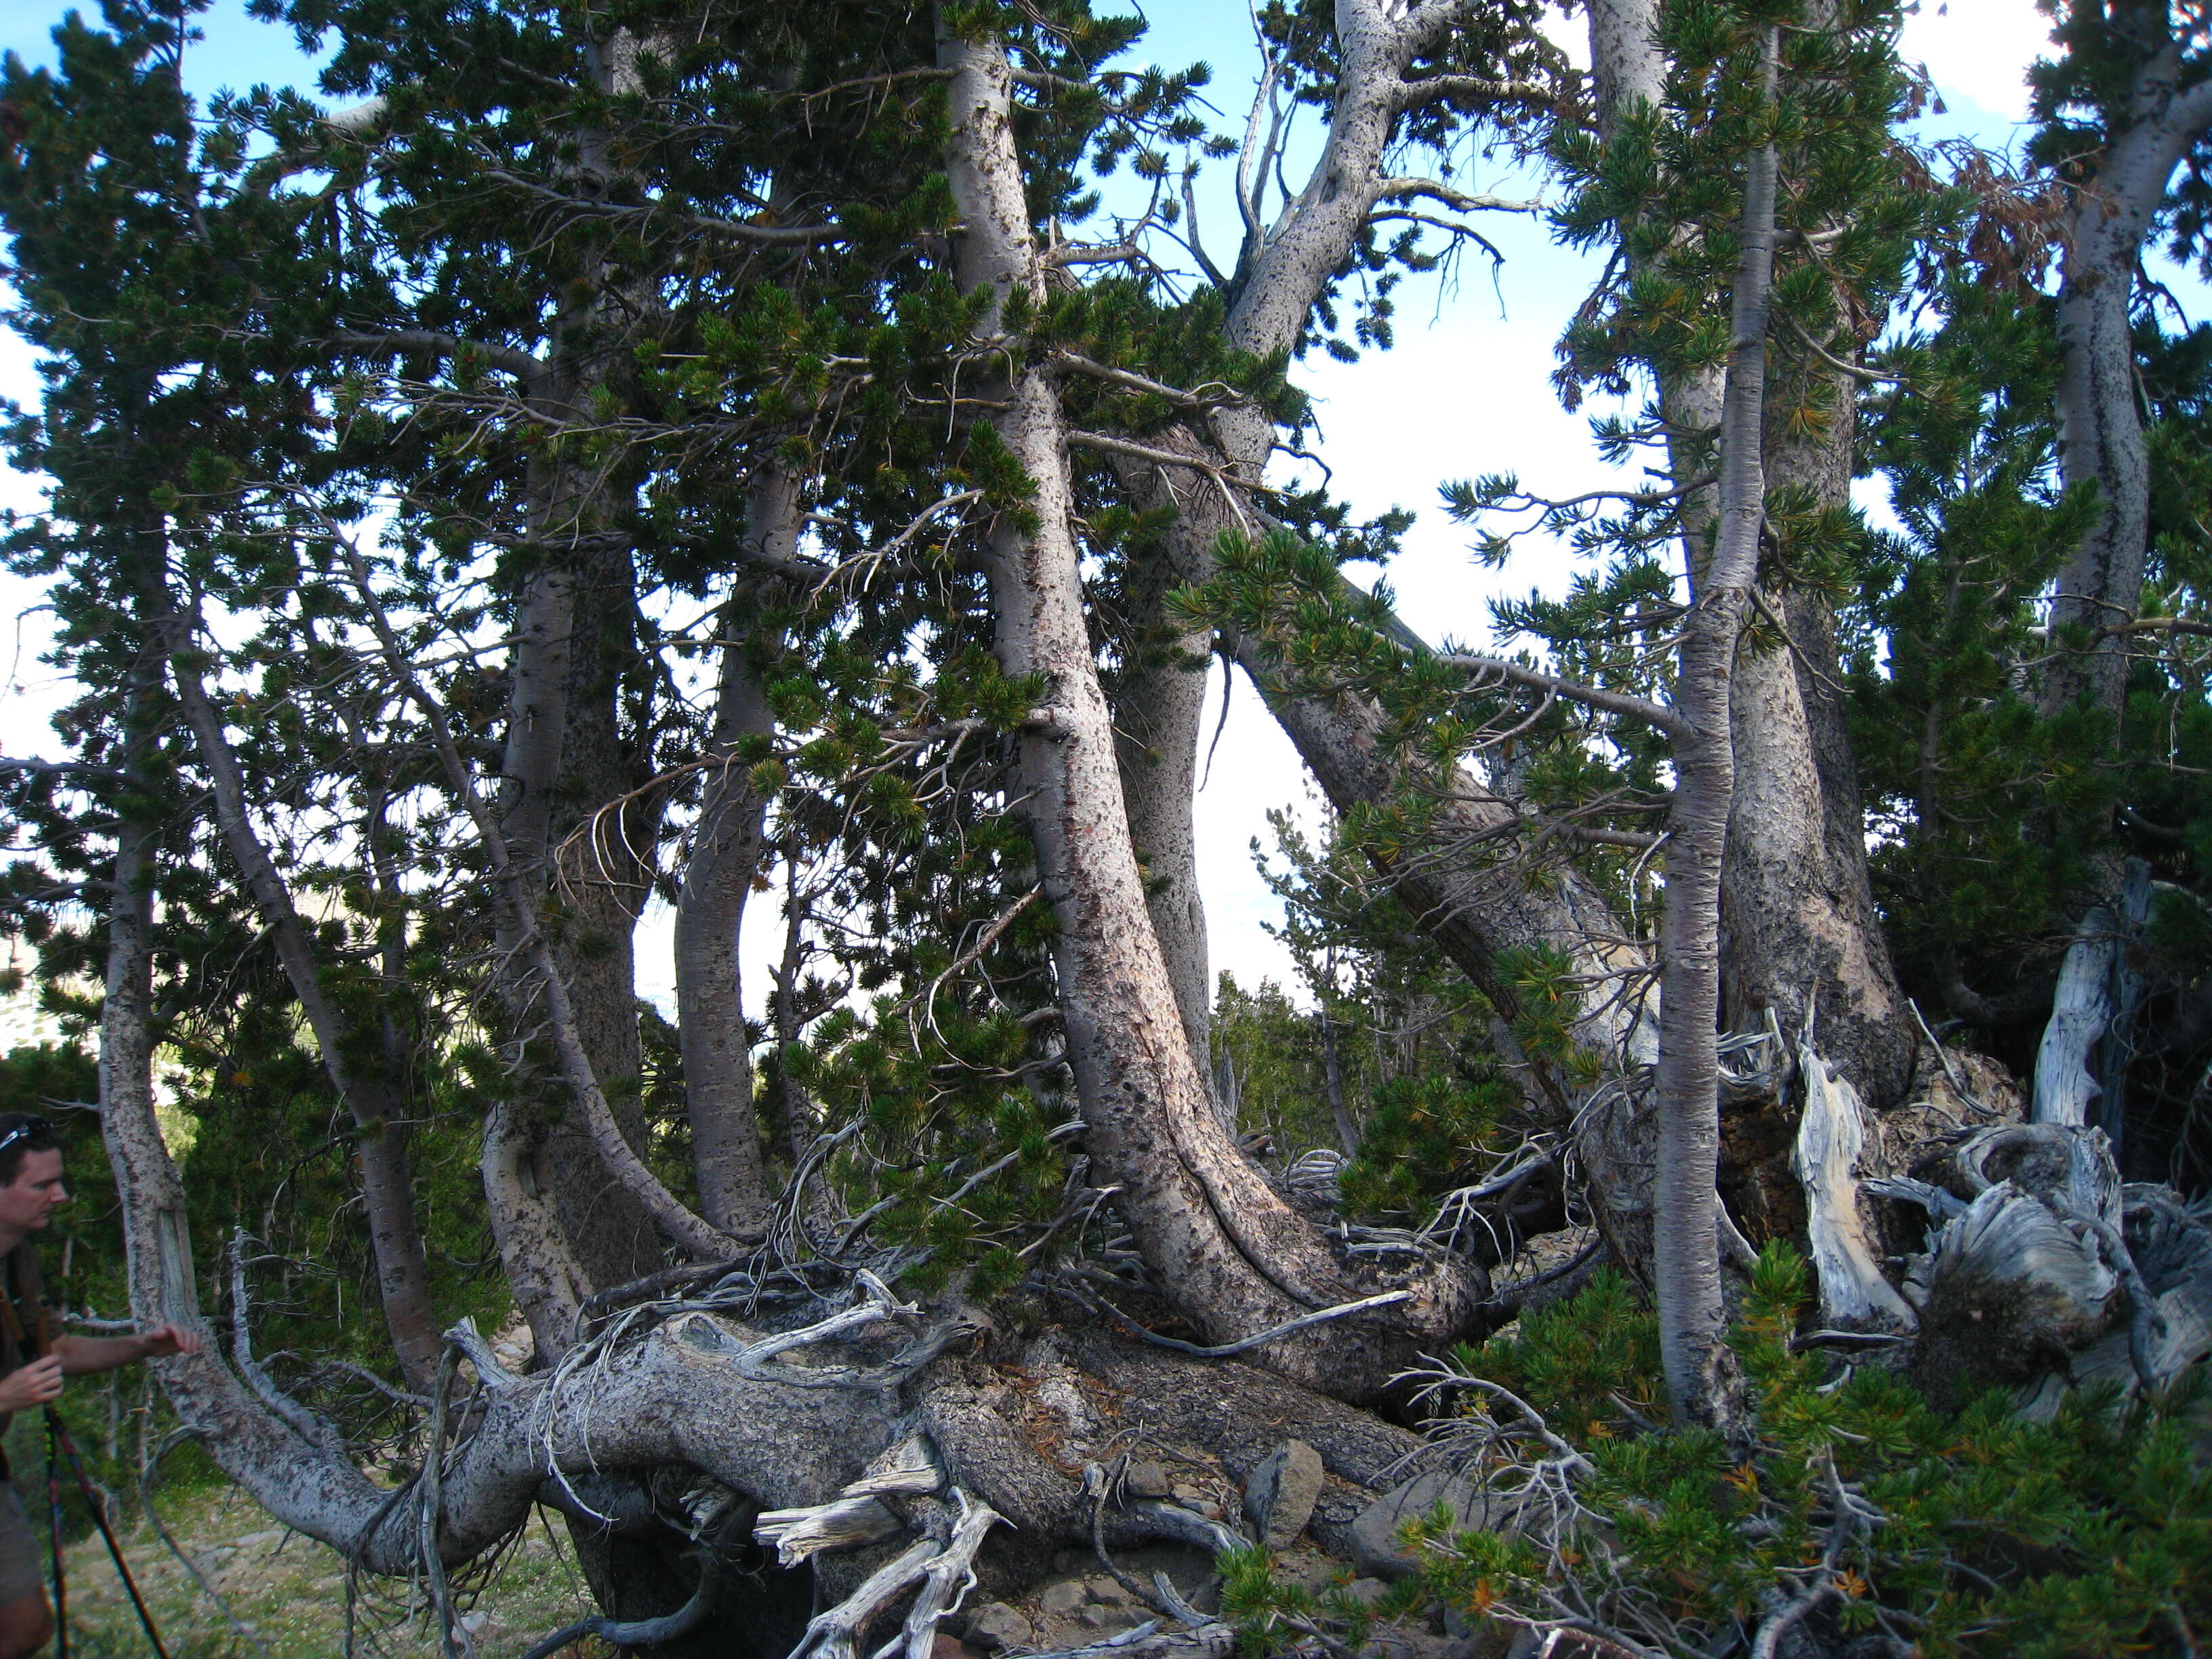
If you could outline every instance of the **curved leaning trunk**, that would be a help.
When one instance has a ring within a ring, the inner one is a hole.
[[[427,1388],[434,1379],[439,1344],[421,1231],[417,1224],[404,1124],[409,1115],[386,1083],[359,1063],[357,1032],[321,980],[324,964],[249,812],[244,775],[222,720],[193,662],[193,629],[175,611],[165,579],[146,596],[172,684],[211,781],[217,822],[226,848],[240,872],[311,1033],[330,1083],[352,1118],[358,1140],[356,1162],[381,1308],[404,1373],[414,1389]]]
[[[2087,650],[2057,658],[2045,669],[2041,700],[2047,713],[2085,699],[2118,718],[2124,690],[2128,635],[2107,631],[2133,621],[2140,606],[2148,533],[2149,465],[2139,404],[2130,319],[2136,269],[2176,167],[2212,125],[2212,81],[2181,88],[2182,55],[2171,38],[2146,47],[2121,107],[2108,117],[2115,130],[2070,223],[2057,312],[2063,369],[2057,398],[2061,474],[2068,484],[2094,483],[2099,496],[2098,515],[2057,580],[2050,614],[2051,630],[2081,629]]]
[[[1645,950],[1619,922],[1601,890],[1570,866],[1552,870],[1539,882],[1505,859],[1490,865],[1441,852],[1435,856],[1377,862],[1378,871],[1420,926],[1508,1019],[1519,1012],[1519,994],[1500,966],[1516,954],[1535,951],[1562,957],[1587,990],[1573,1029],[1578,1043],[1613,1062],[1630,1052],[1651,965]],[[1215,574],[1214,549],[1222,534],[1243,531],[1216,484],[1202,481],[1209,470],[1230,477],[1255,475],[1272,441],[1272,427],[1238,410],[1224,412],[1210,434],[1182,425],[1146,438],[1150,448],[1190,457],[1194,470],[1180,481],[1151,461],[1116,459],[1121,486],[1146,507],[1175,514],[1163,536],[1176,581],[1198,586]],[[1315,696],[1286,690],[1265,643],[1242,635],[1223,640],[1224,650],[1251,677],[1273,715],[1336,811],[1389,801],[1407,781],[1387,752],[1382,711],[1358,695]],[[1480,847],[1510,842],[1518,830],[1516,809],[1462,768],[1443,781],[1435,820],[1439,842]],[[1152,775],[1123,774],[1135,821],[1140,796],[1146,823],[1179,819],[1188,842],[1192,797],[1164,767]],[[1188,751],[1197,751],[1200,712],[1194,699],[1182,717]],[[1546,1072],[1539,1080],[1563,1107],[1568,1102],[1564,1083]]]
[[[1022,513],[1002,512],[991,533],[988,556],[1000,661],[1008,675],[1041,677],[1048,690],[1019,738],[1020,782],[1044,889],[1060,921],[1055,958],[1068,1061],[1075,1075],[1091,1154],[1110,1181],[1155,1280],[1211,1341],[1236,1340],[1361,1297],[1362,1287],[1225,1134],[1191,1049],[1146,901],[1122,797],[1111,720],[1091,643],[1072,520],[1064,422],[1055,385],[1034,365],[1002,387],[1006,408],[992,423],[1035,488]],[[996,43],[945,38],[940,58],[951,74],[950,179],[965,229],[959,245],[959,276],[969,289],[1043,291],[1011,123],[1011,69]],[[1258,1350],[1267,1367],[1331,1393],[1359,1397],[1382,1389],[1408,1344],[1443,1340],[1468,1320],[1486,1288],[1472,1266],[1447,1258],[1405,1285],[1386,1316],[1336,1319]]]
[[[1291,349],[1304,331],[1316,300],[1353,247],[1390,183],[1384,163],[1401,111],[1404,74],[1419,50],[1451,21],[1443,9],[1404,9],[1348,0],[1336,9],[1342,58],[1324,147],[1301,191],[1273,227],[1248,226],[1223,337],[1236,349],[1261,358]],[[1650,960],[1595,885],[1565,867],[1532,881],[1524,872],[1474,864],[1443,851],[1381,870],[1420,924],[1509,1018],[1518,1000],[1499,963],[1508,953],[1534,949],[1561,954],[1589,989],[1576,1024],[1577,1040],[1614,1064],[1628,1053],[1638,1021],[1637,997],[1622,992],[1644,984]],[[1164,511],[1163,586],[1209,580],[1219,534],[1249,528],[1224,503],[1219,478],[1260,479],[1274,447],[1274,424],[1261,410],[1237,405],[1216,410],[1210,420],[1146,435],[1147,447],[1190,456],[1193,470],[1173,473],[1148,460],[1115,458],[1122,487],[1146,510]],[[1361,698],[1294,696],[1271,686],[1273,665],[1255,641],[1224,641],[1257,684],[1307,766],[1338,810],[1391,799],[1406,782],[1379,751],[1379,713]],[[1125,785],[1141,848],[1170,879],[1169,897],[1182,873],[1173,851],[1190,843],[1192,770],[1164,758],[1199,753],[1201,716],[1199,687],[1163,688],[1155,676],[1131,699],[1163,763],[1125,769]],[[1443,842],[1492,846],[1513,837],[1516,813],[1464,769],[1447,779],[1438,825]],[[1180,966],[1203,952],[1202,919],[1186,931],[1174,917],[1162,933],[1179,989],[1203,974]],[[1202,655],[1208,642],[1196,635],[1177,642],[1185,655]],[[1559,1104],[1566,1104],[1564,1089],[1546,1079]]]

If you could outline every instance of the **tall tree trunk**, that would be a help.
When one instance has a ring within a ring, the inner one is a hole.
[[[404,1372],[418,1390],[434,1383],[441,1346],[428,1286],[422,1242],[416,1217],[404,1124],[408,1115],[392,1094],[391,1080],[364,1068],[358,1055],[378,1046],[361,1041],[322,981],[322,965],[285,883],[253,825],[241,769],[224,726],[193,663],[200,652],[191,622],[177,613],[163,581],[147,594],[173,686],[212,783],[217,822],[231,859],[238,866],[317,1046],[326,1073],[356,1125],[357,1164],[381,1307]]]
[[[555,793],[554,891],[541,915],[575,1009],[578,1031],[598,1082],[629,1147],[642,1156],[647,1138],[642,1107],[643,1053],[635,980],[635,930],[650,891],[652,852],[659,839],[663,794],[650,788],[649,738],[634,738],[628,726],[644,724],[635,676],[643,666],[636,640],[635,571],[630,548],[611,538],[592,543],[579,561],[565,736]],[[610,1179],[586,1145],[578,1144],[570,1156],[591,1196],[572,1224],[583,1261],[600,1284],[627,1282],[662,1266],[654,1224],[618,1181]]]
[[[1123,659],[1110,684],[1123,793],[1132,834],[1147,878],[1147,902],[1190,1047],[1202,1077],[1210,1065],[1212,988],[1205,912],[1198,880],[1193,804],[1200,762],[1201,718],[1212,644],[1211,630],[1180,629],[1171,618],[1166,600],[1182,582],[1169,560],[1138,557],[1125,601]]]
[[[694,1164],[703,1216],[725,1231],[752,1234],[766,1228],[770,1204],[754,1100],[754,1076],[742,1009],[738,946],[746,908],[763,855],[768,798],[754,786],[748,768],[732,760],[740,739],[769,734],[774,727],[754,657],[762,646],[744,623],[755,607],[751,592],[741,588],[726,602],[717,700],[709,757],[724,763],[707,774],[693,851],[677,900],[675,948],[679,1033]],[[768,544],[770,555],[795,556],[802,509],[798,479],[772,465],[755,483],[748,507],[747,536]]]
[[[1670,814],[1662,955],[1661,1040],[1655,1091],[1658,1114],[1652,1270],[1663,1368],[1677,1420],[1732,1425],[1743,1411],[1725,1334],[1717,1242],[1718,1051],[1722,869],[1735,777],[1731,726],[1731,678],[1757,576],[1765,491],[1763,417],[1778,156],[1771,139],[1753,153],[1747,166],[1740,257],[1732,298],[1732,347],[1722,417],[1718,540],[1702,573],[1692,568],[1693,604],[1682,633],[1674,708],[1689,729],[1674,734],[1676,782]],[[1778,29],[1766,30],[1761,70],[1766,102],[1771,106],[1778,68]]]
[[[625,740],[624,679],[636,669],[635,553],[617,534],[620,459],[535,452],[524,480],[531,544],[518,598],[499,814],[500,829],[518,874],[539,898],[532,923],[544,933],[574,1007],[575,1033],[631,1154],[641,1154],[645,1139],[640,1091],[642,1067],[635,971],[635,929],[650,887],[647,860],[659,836],[661,797],[635,793],[651,769]],[[629,1280],[660,1265],[651,1213],[601,1158],[570,1108],[514,1115],[502,1132],[532,1142],[534,1180],[552,1201],[573,1256],[596,1288]],[[594,401],[621,371],[632,320],[654,310],[635,278],[623,279],[587,245],[579,250],[583,276],[558,299],[544,365],[531,386],[532,410],[554,428],[586,428],[600,417]],[[585,42],[587,70],[601,94],[614,98],[641,93],[639,36],[621,28]],[[574,131],[575,176],[593,196],[628,171],[608,131],[587,125]],[[501,927],[509,1018],[519,1032],[536,1028],[544,1011],[519,953],[520,917]],[[550,1087],[540,1072],[518,1073],[534,1090]]]
[[[1817,1005],[1823,1053],[1871,1104],[1894,1103],[1908,1085],[1916,1044],[1869,888],[1862,796],[1839,693],[1833,614],[1819,594],[1777,585],[1763,591],[1764,605],[1787,629],[1787,643],[1746,653],[1735,666],[1730,701],[1735,781],[1722,875],[1725,1017],[1731,1026],[1756,1027],[1770,1006],[1795,1030]],[[1664,97],[1666,64],[1655,36],[1658,9],[1652,0],[1593,0],[1589,14],[1600,133],[1611,142],[1636,106],[1656,107]],[[1767,422],[1765,465],[1768,488],[1806,487],[1823,507],[1847,506],[1853,470],[1855,387],[1838,377],[1826,398],[1832,416],[1824,433],[1805,439]],[[1661,386],[1676,480],[1692,478],[1709,465],[1711,434],[1722,422],[1723,376],[1717,372],[1668,374]],[[1711,489],[1683,499],[1689,558],[1703,560],[1717,507]]]
[[[1791,1032],[1802,1030],[1816,1009],[1820,1054],[1877,1109],[1900,1102],[1909,1085],[1918,1040],[1874,905],[1868,866],[1863,800],[1844,709],[1832,610],[1823,596],[1803,589],[1769,584],[1759,594],[1769,629],[1779,623],[1784,641],[1744,651],[1736,665],[1729,703],[1736,776],[1722,878],[1725,1022],[1731,1029],[1757,1029],[1771,1008]],[[1816,440],[1787,435],[1770,419],[1765,441],[1766,485],[1771,492],[1802,485],[1825,507],[1847,507],[1852,471],[1855,388],[1844,383],[1829,387],[1832,425]]]
[[[630,787],[620,742],[617,702],[627,616],[629,552],[586,552],[588,537],[605,529],[604,480],[578,476],[567,460],[533,462],[530,481],[533,564],[523,577],[509,656],[508,706],[497,811],[500,833],[578,1006],[577,1029],[595,1076],[611,1084],[610,1104],[634,1149],[640,1144],[635,1084],[641,1067],[634,986],[634,908],[641,892],[625,841],[635,830],[623,812],[605,836],[587,836],[562,861],[559,850],[567,834]],[[513,1115],[503,1133],[528,1139],[534,1186],[550,1197],[573,1257],[595,1289],[633,1279],[657,1266],[651,1221],[595,1154],[586,1128],[556,1103],[560,1085],[528,1063],[516,1073],[519,1085],[550,1098],[545,1107]],[[503,988],[513,1029],[528,1032],[544,1018],[523,945],[524,918],[504,916],[496,935],[507,970]],[[570,365],[555,364],[536,402],[550,420],[577,415],[585,395]],[[601,870],[592,842],[609,856]]]
[[[1036,488],[1023,514],[1002,513],[991,533],[988,558],[1000,659],[1007,673],[1042,678],[1046,701],[1018,739],[1021,786],[1044,887],[1060,921],[1055,958],[1065,1036],[1095,1159],[1123,1191],[1119,1200],[1155,1280],[1212,1340],[1237,1340],[1355,1297],[1359,1291],[1316,1231],[1292,1212],[1224,1133],[1188,1040],[1144,896],[1115,759],[1113,727],[1090,641],[1071,513],[1063,421],[1055,386],[1034,363],[999,389],[1007,407],[992,422]],[[1042,297],[1043,287],[1012,126],[1012,70],[999,44],[945,34],[940,59],[951,76],[950,179],[964,228],[957,251],[963,288]],[[1482,1292],[1476,1274],[1448,1260],[1416,1280],[1386,1316],[1334,1320],[1260,1349],[1264,1364],[1334,1393],[1368,1395],[1383,1388],[1404,1340],[1436,1341],[1465,1323]]]

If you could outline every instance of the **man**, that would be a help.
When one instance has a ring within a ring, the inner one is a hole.
[[[173,1323],[131,1336],[102,1338],[51,1334],[36,1255],[29,1237],[48,1225],[56,1209],[67,1201],[58,1139],[51,1123],[27,1114],[0,1114],[0,1434],[15,1412],[44,1407],[61,1394],[64,1377],[108,1371],[137,1361],[200,1352],[199,1337]],[[6,1477],[4,1459],[0,1459],[0,1659],[27,1659],[46,1644],[55,1627],[42,1573],[44,1551]]]

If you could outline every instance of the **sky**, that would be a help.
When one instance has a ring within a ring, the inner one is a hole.
[[[1596,273],[1583,258],[1553,245],[1538,219],[1499,216],[1482,228],[1506,257],[1495,272],[1471,260],[1452,284],[1411,281],[1400,292],[1397,345],[1349,366],[1316,359],[1297,375],[1317,402],[1322,456],[1337,492],[1364,516],[1402,506],[1419,515],[1389,575],[1404,617],[1430,640],[1488,638],[1487,601],[1500,592],[1562,586],[1573,568],[1559,549],[1531,544],[1501,573],[1484,571],[1469,558],[1467,535],[1437,510],[1436,489],[1443,481],[1507,471],[1547,494],[1569,495],[1601,477],[1584,417],[1561,410],[1548,389],[1554,342]],[[1291,807],[1311,823],[1318,813],[1295,752],[1239,676],[1197,810],[1200,871],[1215,963],[1249,986],[1266,977],[1290,980],[1287,957],[1264,929],[1281,910],[1253,868],[1250,843],[1273,848],[1267,810]],[[1993,148],[2011,143],[2026,115],[2025,70],[2046,44],[2048,21],[2029,0],[1924,0],[1905,27],[1904,55],[1925,67],[1948,111],[1929,122],[1929,136],[1965,133]],[[1243,0],[1156,0],[1141,53],[1170,68],[1204,60],[1214,71],[1208,94],[1227,131],[1238,131],[1260,67]],[[21,580],[0,573],[0,753],[37,754],[55,747],[48,722],[70,690],[39,659],[45,636],[40,592]],[[197,95],[261,83],[311,85],[314,70],[285,30],[249,20],[240,0],[222,0],[198,21],[205,38],[185,55],[185,82]],[[34,0],[0,0],[0,48],[33,64],[52,64],[51,27],[70,8]],[[640,992],[665,1006],[673,1004],[668,917],[649,912],[639,935]],[[0,328],[0,395],[33,402],[38,389],[27,346]],[[763,903],[745,940],[749,966],[774,956],[778,921]],[[0,471],[0,505],[36,511],[39,480]],[[1528,182],[1499,178],[1462,181],[1506,195],[1525,195]],[[0,1046],[18,1036],[22,1014],[0,1007]],[[1223,692],[1216,665],[1207,717],[1209,740]],[[1574,51],[1581,21],[1562,19],[1557,38]],[[766,974],[749,971],[747,1005],[753,1007]]]

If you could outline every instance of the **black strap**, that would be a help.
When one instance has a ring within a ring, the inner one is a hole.
[[[56,1636],[56,1659],[69,1659],[70,1641],[64,1551],[62,1501],[59,1473],[58,1417],[48,1407],[46,1414],[47,1480]]]
[[[105,1505],[93,1488],[74,1443],[57,1410],[50,1404],[44,1407],[50,1440],[49,1471],[51,1499],[55,1510],[58,1585],[59,1571],[59,1492],[51,1449],[57,1442],[68,1461],[78,1487],[91,1512],[156,1659],[170,1659],[147,1606],[125,1560],[106,1517]],[[66,1659],[66,1626],[61,1622],[58,1607],[56,1619],[64,1640],[56,1659]]]

